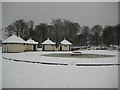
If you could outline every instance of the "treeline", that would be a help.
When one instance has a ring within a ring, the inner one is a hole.
[[[48,38],[48,37],[55,42],[56,42],[56,46],[58,46],[59,42],[65,38],[66,38],[71,42],[72,42],[74,46],[90,46],[107,45],[105,46],[114,45],[119,45],[120,41],[120,24],[112,26],[106,26],[103,28],[102,26],[98,25],[96,25],[90,28],[89,26],[82,26],[77,23],[72,22],[72,21],[61,19],[54,19],[52,20],[50,25],[49,25],[45,23],[41,23],[38,25],[34,26],[34,21],[26,21],[22,19],[18,19],[20,20],[16,20],[16,21],[9,25],[5,28],[5,32],[7,33],[7,36],[12,36],[10,35],[16,34],[16,35],[21,37],[25,40],[29,39],[31,36],[35,41],[39,42],[39,44]]]

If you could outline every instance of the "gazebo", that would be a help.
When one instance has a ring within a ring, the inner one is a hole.
[[[4,52],[22,52],[26,51],[25,44],[26,43],[22,38],[15,36],[17,35],[12,35],[12,36],[2,42],[3,53]]]
[[[30,39],[29,39],[26,41],[27,45],[26,47],[27,51],[36,51],[37,49],[38,42],[35,42],[34,39],[33,41],[31,37]]]
[[[45,51],[54,51],[55,49],[55,42],[51,41],[49,38],[46,40],[42,43],[41,42],[42,46],[42,50]]]
[[[68,40],[67,41],[65,37],[64,40],[61,41],[59,45],[59,50],[62,51],[71,51],[72,46],[72,42],[71,44]]]

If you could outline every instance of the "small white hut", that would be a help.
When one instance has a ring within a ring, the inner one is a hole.
[[[17,35],[12,35],[12,36],[2,42],[3,53],[4,52],[22,52],[26,51],[25,44],[26,43],[22,38],[15,36]]]
[[[61,51],[71,51],[72,46],[72,42],[71,44],[68,40],[67,41],[65,37],[64,40],[60,42],[59,49]]]
[[[26,47],[27,51],[36,51],[37,49],[38,42],[35,42],[34,39],[33,41],[31,37],[30,39],[29,39],[26,41],[27,45]]]
[[[51,41],[49,38],[46,40],[42,43],[41,42],[42,46],[42,50],[45,51],[54,51],[55,49],[55,42]]]

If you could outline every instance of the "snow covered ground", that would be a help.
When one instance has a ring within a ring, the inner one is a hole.
[[[2,50],[0,46],[0,90],[2,87]]]
[[[73,65],[64,66],[56,65],[49,65],[32,63],[18,62],[11,61],[4,59],[3,58],[2,68],[3,66],[3,71],[2,84],[3,88],[118,88],[118,66],[82,66],[78,67]],[[65,58],[53,57],[49,57],[41,56],[42,54],[59,53],[64,53],[62,52],[42,52],[44,51],[38,52],[34,52],[14,53],[3,53],[3,57],[11,58],[14,59],[18,59],[36,61],[55,62],[70,63],[74,61],[76,63],[118,63],[118,52],[116,51],[111,51],[89,50],[84,50],[86,51],[82,51],[82,53],[105,54],[110,55],[116,55],[115,57],[103,58],[97,58],[88,59],[84,58],[78,59],[80,58]]]
[[[3,57],[14,59],[22,60],[35,61],[49,62],[64,63],[73,63],[71,62],[80,63],[112,63],[117,64],[118,62],[118,51],[114,51],[100,50],[85,50],[80,52],[83,52],[81,53],[100,54],[112,55],[116,55],[115,57],[101,58],[87,58],[89,59],[83,58],[64,58],[56,57],[52,57],[40,56],[43,54],[59,53],[72,53],[67,51],[61,52],[54,52],[56,51],[49,52],[51,51],[47,52],[43,51],[39,52],[32,52],[16,53],[3,53]]]

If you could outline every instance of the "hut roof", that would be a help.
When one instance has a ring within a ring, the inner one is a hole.
[[[49,38],[42,43],[40,44],[55,44],[55,42],[51,41]]]
[[[72,42],[71,44],[68,40],[67,41],[65,37],[63,41],[61,41],[61,44],[66,45],[72,45]]]
[[[3,41],[2,43],[26,43],[22,38],[15,36],[17,35],[12,35],[12,36]]]
[[[38,42],[36,42],[33,40],[31,39],[33,38],[31,38],[27,40],[26,43],[31,44],[38,44]]]

